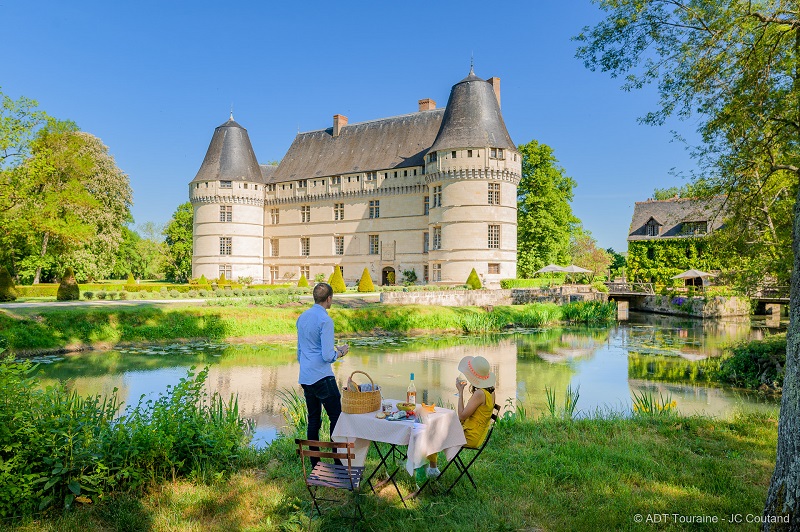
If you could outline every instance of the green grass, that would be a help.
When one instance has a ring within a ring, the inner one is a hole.
[[[654,530],[653,524],[635,524],[635,514],[715,515],[721,518],[734,514],[761,514],[775,458],[777,418],[763,415],[739,416],[730,421],[671,415],[667,416],[568,420],[528,418],[499,424],[486,451],[471,470],[482,488],[476,493],[466,481],[446,496],[436,489],[403,507],[390,486],[376,495],[364,494],[365,530],[476,530],[476,523],[489,530]],[[301,478],[300,464],[290,438],[282,438],[263,452],[241,457],[240,469],[227,478],[206,482],[183,480],[159,483],[140,493],[122,493],[99,503],[83,506],[65,514],[59,511],[15,524],[15,530],[279,530],[338,530],[350,526],[335,510],[309,522],[310,499]],[[756,530],[755,525],[733,525],[723,522],[712,525],[680,525],[670,522],[656,527],[660,530]],[[410,478],[401,470],[398,474],[402,489],[411,489]],[[370,457],[368,467],[377,462]]]
[[[0,342],[15,350],[45,350],[76,346],[104,346],[130,342],[150,342],[199,338],[222,339],[257,339],[296,335],[295,320],[307,306],[301,305],[278,308],[265,298],[255,298],[226,307],[141,305],[134,307],[79,307],[0,310]],[[477,307],[391,306],[375,304],[360,308],[330,310],[338,334],[361,334],[379,330],[402,334],[423,331],[481,333],[501,330],[508,327],[539,327],[557,323],[567,314],[575,321],[591,321],[608,315],[607,307],[575,303],[559,307],[554,304],[536,304],[493,308],[490,312]],[[572,307],[591,311],[574,311]],[[591,312],[598,307],[602,312]]]

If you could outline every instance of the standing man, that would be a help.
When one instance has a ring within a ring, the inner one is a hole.
[[[297,321],[298,341],[297,356],[300,367],[299,382],[303,388],[308,412],[307,439],[312,440],[319,440],[319,432],[322,420],[321,413],[323,405],[330,420],[330,433],[332,434],[341,411],[341,396],[331,366],[333,362],[347,354],[350,346],[346,345],[334,348],[334,324],[326,311],[332,306],[333,288],[328,283],[318,283],[313,290],[314,305],[300,315]]]

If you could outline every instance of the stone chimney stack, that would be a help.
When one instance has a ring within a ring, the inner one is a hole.
[[[434,110],[436,107],[436,102],[430,98],[426,98],[418,101],[419,111]]]
[[[340,133],[342,128],[348,124],[348,119],[346,116],[339,114],[335,114],[333,117],[333,136],[338,137]]]
[[[487,81],[491,84],[496,96],[497,101],[499,107],[501,102],[500,85],[500,77],[492,77]]]

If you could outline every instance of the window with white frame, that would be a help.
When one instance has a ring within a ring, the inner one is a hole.
[[[488,205],[500,205],[500,183],[488,183]]]
[[[500,148],[491,148],[490,151],[490,158],[499,159],[504,159],[504,150]]]
[[[369,200],[369,218],[373,219],[380,217],[380,200]]]
[[[311,215],[311,209],[310,205],[304,205],[302,206],[301,207],[301,221],[302,223],[306,223],[310,222]]]
[[[334,206],[334,220],[344,220],[344,203],[335,203]]]
[[[232,205],[221,205],[220,208],[220,222],[232,222]]]
[[[220,181],[220,188],[223,188],[228,189],[232,188],[232,181]]]
[[[219,267],[219,275],[220,279],[224,274],[226,280],[227,278],[229,281],[232,277],[232,266],[229,264],[220,264]]]
[[[334,251],[336,255],[344,255],[344,237],[342,236],[335,236],[334,239]]]
[[[232,255],[232,237],[220,237],[219,240],[220,255]]]
[[[278,257],[279,255],[279,239],[277,238],[274,238],[270,239],[270,256],[273,257]]]
[[[272,282],[277,281],[279,278],[279,271],[278,266],[271,266],[270,269],[270,277]]]
[[[369,254],[376,255],[380,253],[379,246],[379,235],[369,235]]]
[[[433,242],[432,243],[432,250],[440,250],[442,245],[442,235],[441,226],[434,226],[432,229],[433,234],[432,237]]]
[[[308,280],[310,277],[310,266],[301,266],[300,269],[300,275],[305,277]]]
[[[272,208],[271,211],[271,222],[274,226],[275,225],[279,224],[280,218],[279,213],[279,209],[277,208]]]
[[[500,225],[488,225],[488,249],[500,249]]]
[[[433,187],[433,201],[432,206],[433,208],[438,207],[442,205],[442,185],[438,185]]]
[[[302,256],[310,256],[310,237],[301,237],[300,241],[301,253]]]
[[[432,266],[432,279],[430,279],[434,282],[440,282],[441,280],[441,263],[434,263]]]

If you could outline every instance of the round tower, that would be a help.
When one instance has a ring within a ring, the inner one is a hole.
[[[235,280],[241,277],[251,277],[259,284],[263,279],[264,180],[246,129],[239,125],[231,116],[229,120],[216,128],[202,164],[197,174],[190,184],[190,200],[194,209],[192,275],[194,279],[203,275],[210,280],[218,278],[224,273],[226,278]]]
[[[501,114],[499,100],[499,79],[482,80],[471,70],[467,77],[453,86],[437,137],[425,157],[425,171],[431,202],[429,214],[430,248],[429,257],[431,282],[463,284],[473,267],[488,286],[498,286],[500,278],[516,278],[517,204],[517,188],[521,175],[521,157],[508,133]]]

